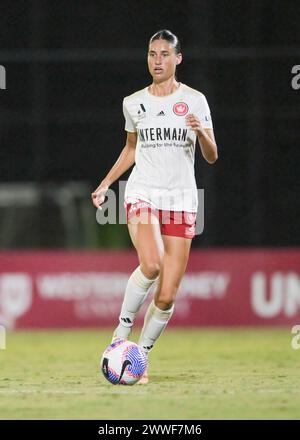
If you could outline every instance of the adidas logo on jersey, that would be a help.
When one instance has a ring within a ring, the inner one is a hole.
[[[165,113],[162,111],[164,110],[160,111],[157,115],[158,116],[165,116]]]
[[[141,119],[146,117],[146,110],[143,104],[141,102],[140,105],[141,110],[138,110],[138,119]]]

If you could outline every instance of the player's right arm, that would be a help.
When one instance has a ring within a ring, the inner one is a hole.
[[[119,157],[107,175],[102,181],[96,189],[91,195],[93,204],[97,208],[102,209],[100,205],[104,202],[106,193],[109,187],[135,163],[135,153],[137,141],[137,132],[127,132],[127,137],[125,146],[121,152]]]

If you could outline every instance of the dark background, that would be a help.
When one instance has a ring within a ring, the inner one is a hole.
[[[34,182],[42,189],[50,183],[61,185],[65,181],[87,182],[87,199],[112,166],[124,145],[125,137],[122,104],[123,97],[151,83],[147,70],[146,57],[148,39],[159,29],[166,28],[177,34],[181,41],[184,60],[178,71],[178,79],[205,94],[210,105],[219,152],[219,159],[213,166],[206,163],[197,148],[195,168],[198,187],[205,189],[205,232],[194,240],[194,246],[295,246],[300,244],[299,224],[300,212],[300,150],[300,91],[291,88],[292,66],[300,63],[300,4],[296,1],[224,1],[218,0],[174,1],[2,1],[0,8],[0,62],[7,70],[7,91],[0,90],[0,179],[2,183]],[[54,206],[50,211],[40,206],[34,218],[24,222],[31,235],[28,241],[17,240],[14,247],[65,247],[64,231],[57,222]],[[121,229],[127,238],[119,243],[130,245],[125,225]],[[110,246],[108,239],[97,244]],[[121,178],[126,181],[129,171]]]

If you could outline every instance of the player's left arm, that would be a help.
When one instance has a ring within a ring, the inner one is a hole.
[[[188,114],[186,117],[186,123],[197,135],[201,150],[203,156],[208,163],[213,164],[218,158],[218,152],[213,129],[211,128],[203,128],[201,124],[200,120],[196,115],[192,114]]]

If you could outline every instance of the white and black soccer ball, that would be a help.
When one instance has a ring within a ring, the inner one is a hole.
[[[147,357],[143,350],[135,343],[125,339],[121,339],[114,342],[107,347],[102,356],[100,365],[102,372],[107,380],[112,384],[133,385],[141,378],[147,367],[148,362]]]

